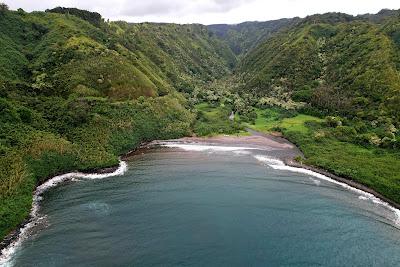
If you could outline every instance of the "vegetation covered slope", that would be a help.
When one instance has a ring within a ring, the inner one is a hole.
[[[21,81],[21,77],[28,78],[36,89],[49,94],[57,93],[65,96],[82,84],[102,95],[117,99],[135,98],[141,95],[153,96],[166,94],[174,87],[184,87],[184,84],[215,79],[229,72],[229,64],[234,64],[235,58],[228,47],[215,38],[210,38],[204,26],[199,25],[145,24],[132,25],[120,22],[112,23],[97,22],[99,28],[68,13],[62,14],[37,12],[30,14],[22,12],[6,12],[1,18],[1,38],[5,48],[2,59],[10,61],[0,65],[6,69],[0,74],[7,80]]]
[[[399,93],[400,87],[399,64],[398,24],[400,20],[398,16],[391,17],[378,24],[342,15],[336,15],[336,21],[328,14],[323,16],[314,16],[307,18],[296,26],[281,32],[269,39],[254,50],[243,60],[239,68],[248,89],[261,95],[271,96],[311,103],[315,107],[327,114],[337,114],[364,119],[371,121],[384,117],[399,125]]]
[[[219,38],[227,43],[233,52],[237,55],[244,55],[251,50],[274,34],[283,29],[292,25],[296,24],[301,18],[293,18],[291,19],[282,19],[270,21],[262,22],[246,22],[238,24],[233,25],[223,24],[216,24],[207,26],[209,31],[214,34]]]
[[[249,53],[241,62],[237,71],[242,80],[242,90],[252,93],[257,107],[261,108],[254,125],[249,126],[267,131],[278,131],[300,147],[306,157],[305,162],[320,167],[368,186],[397,203],[399,202],[400,144],[400,112],[400,88],[399,47],[400,17],[398,11],[384,11],[374,15],[365,15],[354,17],[344,14],[332,13],[307,17],[297,24],[274,35]],[[268,109],[277,105],[290,111],[279,111],[282,115],[289,114],[290,119],[272,119]],[[301,121],[302,113],[319,117],[311,120]],[[295,128],[289,122],[299,122]]]
[[[118,156],[146,141],[155,139],[174,138],[190,134],[194,116],[186,107],[186,101],[177,91],[187,91],[195,85],[206,83],[229,73],[236,60],[234,55],[224,43],[208,34],[203,25],[146,24],[130,24],[122,22],[105,22],[99,14],[77,9],[59,8],[45,12],[26,13],[22,10],[9,11],[3,4],[0,11],[0,221],[0,239],[25,219],[30,209],[34,186],[48,177],[58,173],[76,170],[86,171],[115,165],[118,161]]]
[[[236,63],[236,57],[225,43],[209,34],[206,27],[202,25],[197,25],[157,24],[151,23],[131,24],[123,22],[110,23],[110,28],[120,40],[120,42],[123,46],[131,51],[135,51],[136,57],[141,58],[144,54],[151,61],[151,65],[146,68],[150,71],[158,70],[158,74],[165,80],[169,81],[178,91],[190,92],[194,86],[205,82],[209,82],[227,75]]]

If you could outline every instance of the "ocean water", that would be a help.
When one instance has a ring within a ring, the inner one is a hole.
[[[169,147],[158,148],[133,157],[127,162],[128,170],[122,175],[100,179],[75,175],[76,178],[43,193],[37,223],[2,262],[3,266],[400,266],[400,235],[399,216],[394,209],[370,195],[335,182],[326,177],[305,170],[286,167],[276,157],[276,151],[262,151],[252,148],[230,147],[216,147],[208,145],[168,144]]]

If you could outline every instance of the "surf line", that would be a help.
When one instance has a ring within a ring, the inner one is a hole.
[[[22,243],[25,240],[29,237],[32,229],[43,221],[45,220],[46,216],[40,216],[39,212],[40,208],[40,203],[43,198],[42,194],[51,188],[55,187],[64,182],[69,181],[73,181],[77,179],[82,179],[91,180],[109,178],[107,177],[122,176],[128,169],[128,164],[124,161],[120,160],[118,168],[114,171],[109,173],[95,173],[89,174],[78,172],[74,172],[61,175],[55,176],[37,187],[33,195],[32,206],[30,213],[28,222],[20,228],[18,233],[14,240],[12,240],[8,246],[2,249],[0,255],[0,266],[12,266],[12,257],[15,253],[18,248]]]
[[[271,167],[271,168],[279,170],[283,170],[300,173],[309,175],[317,178],[340,186],[361,196],[357,197],[361,200],[370,200],[375,204],[380,205],[387,209],[391,211],[396,215],[396,219],[393,220],[398,229],[400,226],[400,210],[394,207],[387,202],[380,199],[371,193],[362,190],[354,187],[342,182],[337,181],[327,176],[314,171],[303,168],[288,166],[283,161],[262,155],[253,155],[253,157],[259,161],[264,163]]]
[[[282,160],[264,155],[259,155],[252,153],[255,151],[260,149],[252,147],[228,146],[223,146],[211,144],[194,143],[190,142],[189,143],[167,142],[160,142],[158,145],[171,148],[179,148],[188,151],[207,152],[232,152],[238,154],[238,152],[244,152],[240,154],[252,155],[257,160],[265,164],[274,169],[283,170],[300,173],[316,177],[317,179],[326,181],[340,186],[359,195],[359,200],[368,200],[389,210],[394,213],[395,219],[393,220],[395,227],[400,229],[400,210],[389,203],[381,199],[373,194],[336,180],[318,172],[304,168],[286,165]]]

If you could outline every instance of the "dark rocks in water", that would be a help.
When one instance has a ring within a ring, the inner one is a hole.
[[[0,243],[0,255],[2,255],[1,252],[3,249],[11,245],[11,243],[15,241],[19,236],[23,227],[30,222],[31,222],[32,218],[30,217],[26,219],[20,224],[20,225],[3,239]]]

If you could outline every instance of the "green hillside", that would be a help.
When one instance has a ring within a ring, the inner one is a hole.
[[[262,95],[305,102],[327,114],[336,114],[345,116],[356,117],[372,121],[381,117],[390,118],[394,123],[399,124],[398,102],[400,82],[398,56],[399,58],[398,28],[400,17],[396,16],[390,17],[378,24],[341,14],[321,15],[307,18],[301,23],[272,37],[252,51],[240,64],[239,70],[248,90],[252,90]]]
[[[364,15],[356,17],[338,13],[331,13],[307,17],[297,24],[276,34],[250,52],[240,63],[236,72],[242,82],[239,90],[253,94],[258,108],[255,123],[249,127],[268,132],[278,131],[301,148],[306,158],[300,161],[328,170],[338,175],[354,180],[371,188],[399,204],[400,142],[400,78],[399,51],[400,16],[398,11],[383,11],[375,15]],[[314,116],[305,120],[305,114]],[[296,127],[286,122],[290,121],[295,122]]]
[[[209,25],[207,27],[210,32],[214,34],[220,39],[227,43],[233,52],[237,55],[243,55],[250,51],[258,45],[279,31],[285,28],[295,24],[300,21],[300,18],[295,18],[291,19],[284,19],[262,22],[246,22],[234,25],[222,24]]]
[[[226,45],[217,39],[210,37],[204,26],[198,25],[146,24],[130,24],[122,22],[106,23],[100,20],[98,27],[69,13],[63,14],[48,12],[37,12],[29,14],[22,12],[6,12],[0,19],[0,23],[5,26],[0,29],[4,50],[3,49],[1,78],[7,81],[31,83],[36,90],[49,95],[55,93],[67,96],[80,85],[93,89],[100,95],[117,99],[136,98],[142,95],[150,96],[165,95],[175,87],[185,90],[185,85],[207,81],[226,75],[235,63],[235,57]]]

